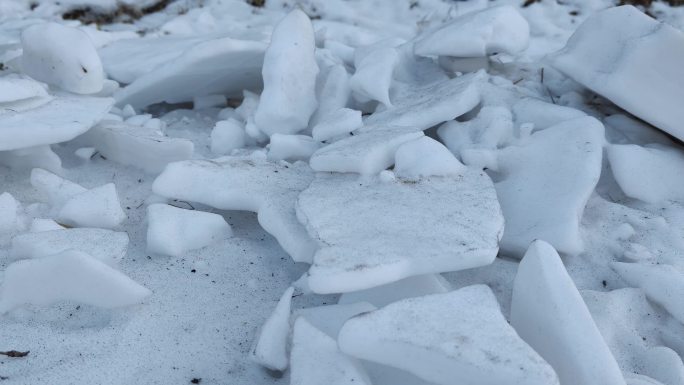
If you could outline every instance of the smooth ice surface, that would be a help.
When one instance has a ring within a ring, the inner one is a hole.
[[[32,100],[39,99],[49,101],[49,97],[45,86],[41,83],[27,77],[14,74],[11,74],[6,76],[0,77],[0,108],[11,108],[15,110],[19,106]]]
[[[194,100],[198,96],[217,94],[225,94],[229,96],[239,96],[244,89],[259,89],[261,85],[260,71],[264,56],[265,44],[261,42],[236,39],[225,37],[203,41],[194,45],[177,58],[164,63],[150,72],[137,78],[130,84],[115,93],[117,105],[123,106],[129,104],[137,108],[160,102],[176,103]]]
[[[309,167],[301,163],[292,164],[271,162],[264,159],[245,157],[223,157],[212,160],[176,162],[169,165],[153,184],[153,191],[161,196],[206,204],[222,210],[244,210],[258,212],[259,224],[276,238],[285,251],[289,253],[295,261],[310,262],[316,246],[296,217],[294,206],[299,193],[307,187],[313,178],[313,174]]]
[[[294,291],[294,287],[289,287],[282,295],[276,307],[273,311],[262,327],[252,353],[253,360],[263,366],[271,370],[284,371],[288,365],[288,343],[290,331],[290,322],[291,302]]]
[[[657,203],[666,200],[675,200],[680,201],[684,200],[684,180],[678,177],[684,168],[684,153],[681,149],[673,147],[643,147],[636,145],[612,145],[607,147],[607,154],[614,177],[622,190],[627,196],[651,203]]]
[[[168,163],[192,158],[194,150],[194,145],[192,141],[180,138],[174,138],[162,135],[152,128],[138,126],[112,120],[103,120],[79,139],[93,146],[106,158],[119,163],[136,167],[151,173],[160,173]]]
[[[129,236],[124,232],[115,232],[110,230],[93,228],[75,228],[71,229],[61,229],[24,233],[14,237],[11,244],[10,257],[17,259],[40,258],[70,250],[76,250],[87,254],[111,266],[115,265],[125,256],[129,242]]]
[[[294,311],[292,317],[295,322],[300,317],[305,318],[312,325],[332,338],[336,339],[339,332],[345,322],[350,318],[359,314],[375,310],[378,308],[367,302],[353,302],[355,303],[329,305],[300,309]]]
[[[613,356],[592,318],[581,296],[567,272],[560,257],[551,245],[538,239],[531,244],[519,266],[513,287],[510,322],[520,336],[546,360],[554,368],[560,379],[561,385],[585,385],[601,383],[607,385],[624,385],[625,381]]]
[[[451,291],[451,285],[440,274],[426,274],[405,278],[401,280],[384,285],[358,291],[343,293],[338,300],[338,304],[369,303],[379,308],[403,299],[422,296],[432,294],[445,293]]]
[[[113,103],[113,99],[70,95],[65,95],[56,98],[50,102],[25,111],[17,112],[8,109],[0,111],[0,151],[12,150],[67,141],[85,132],[102,119],[109,110]]]
[[[359,361],[339,351],[335,340],[318,329],[305,319],[300,317],[296,320],[293,330],[293,339],[292,343],[290,385],[372,385]]]
[[[104,78],[103,70],[99,55],[88,35],[79,29],[52,22],[35,24],[27,28],[22,32],[21,37],[23,52],[21,59],[21,68],[28,75],[37,80],[51,84],[71,92],[82,94],[90,94],[102,91]]]
[[[680,139],[684,139],[684,129],[681,124],[684,119],[684,112],[677,101],[684,99],[684,68],[680,65],[684,59],[684,33],[666,23],[657,21],[631,5],[607,9],[591,16],[577,29],[563,49],[551,56],[552,65],[569,76],[633,114]]]
[[[496,255],[503,225],[503,221],[491,181],[482,171],[468,170],[458,177],[437,177],[411,181],[400,180],[382,181],[375,177],[360,181],[356,175],[336,175],[318,176],[297,200],[297,216],[319,244],[309,275],[309,285],[314,292],[323,293],[346,292],[370,288],[416,275],[464,269],[489,264]]]
[[[492,7],[479,11],[466,14],[422,35],[416,40],[414,48],[415,54],[425,56],[446,56],[470,58],[487,56],[496,53],[516,54],[526,49],[529,42],[530,27],[525,19],[515,7],[509,5]]]
[[[674,317],[684,324],[684,308],[681,301],[684,291],[684,275],[673,267],[669,265],[613,262],[610,266],[629,284],[641,288],[649,299],[657,303],[662,306]]]
[[[295,134],[307,127],[310,118],[317,106],[315,89],[318,66],[315,59],[314,51],[315,45],[313,28],[308,16],[298,8],[288,14],[274,29],[270,44],[266,51],[262,70],[264,87],[259,104],[254,116],[255,122],[261,131],[269,136],[275,133]]]
[[[561,253],[576,254],[584,250],[580,231],[580,219],[588,199],[599,179],[602,161],[602,150],[605,139],[603,125],[594,118],[583,117],[563,122],[533,134],[527,142],[501,150],[498,156],[499,171],[503,174],[502,180],[495,185],[506,223],[501,245],[502,251],[512,256],[521,257],[530,243],[536,239],[542,239],[553,245]]]
[[[106,308],[111,308],[134,305],[141,302],[152,293],[122,273],[86,254],[78,251],[70,250],[44,258],[24,260],[13,263],[5,271],[0,293],[0,313],[4,313],[26,304],[44,306],[63,301],[71,301]]]
[[[217,214],[193,210],[187,210],[164,204],[153,204],[148,206],[147,213],[148,226],[147,233],[147,248],[148,252],[178,257],[183,255],[189,251],[207,246],[221,239],[232,235],[232,231],[230,226],[223,217]]]
[[[557,377],[549,365],[519,337],[500,312],[499,306],[491,290],[486,285],[475,285],[444,294],[437,294],[402,300],[375,311],[355,317],[346,322],[339,334],[338,341],[341,350],[352,356],[403,369],[433,383],[446,385],[458,382],[473,384],[536,384],[543,385],[558,384]]]
[[[59,223],[74,227],[89,227],[114,228],[120,225],[126,218],[126,214],[123,212],[114,183],[109,183],[102,186],[91,189],[73,196],[60,207],[57,219]]]
[[[423,137],[404,143],[398,147],[395,156],[395,164],[394,171],[397,176],[410,179],[415,178],[435,176],[455,176],[465,172],[466,167],[458,161],[446,147],[437,141],[424,135]]]

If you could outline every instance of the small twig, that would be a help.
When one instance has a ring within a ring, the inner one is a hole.
[[[29,353],[31,351],[22,352],[14,350],[9,350],[11,351],[0,351],[0,355],[3,355],[14,358],[26,357]]]
[[[541,83],[544,84],[544,67],[542,67],[541,70]]]

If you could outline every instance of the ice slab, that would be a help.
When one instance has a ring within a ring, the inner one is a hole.
[[[428,381],[445,385],[457,383],[480,384],[537,384],[542,385],[559,384],[552,368],[529,346],[519,337],[500,312],[499,306],[491,290],[486,285],[475,285],[445,294],[437,294],[402,300],[375,311],[354,317],[345,323],[338,337],[338,343],[342,352],[356,357],[406,370]]]
[[[422,177],[439,176],[453,176],[461,174],[465,171],[466,167],[458,161],[450,151],[443,145],[437,141],[426,136],[406,142],[399,146],[395,154],[395,164],[394,171],[397,176],[408,179],[418,179]]]
[[[179,257],[191,250],[202,248],[231,235],[232,231],[230,226],[223,217],[217,214],[193,210],[187,210],[164,204],[151,204],[147,209],[148,228],[147,233],[147,252]]]
[[[297,204],[297,216],[319,244],[308,278],[310,288],[317,293],[337,293],[365,289],[393,282],[410,276],[463,269],[490,264],[497,254],[503,221],[491,180],[483,171],[467,170],[457,177],[435,177],[412,181],[397,179],[384,182],[377,177],[360,179],[355,175],[320,175],[300,195]]]
[[[336,339],[340,330],[345,322],[350,318],[359,314],[375,310],[378,308],[367,302],[353,302],[355,303],[329,305],[300,309],[293,312],[292,319],[296,321],[300,317],[305,318],[310,324],[334,339]]]
[[[273,312],[266,321],[262,327],[252,353],[252,359],[261,365],[271,370],[284,371],[288,365],[288,342],[290,331],[290,323],[291,301],[294,291],[294,287],[289,287],[283,294]]]
[[[258,212],[258,220],[262,227],[276,238],[285,251],[297,262],[310,262],[316,246],[296,217],[294,206],[299,193],[307,187],[313,178],[313,173],[309,167],[302,163],[278,163],[255,157],[222,157],[212,160],[195,160],[172,163],[154,181],[153,190],[156,194],[166,197],[201,203],[223,210],[244,210]]]
[[[503,179],[494,185],[506,220],[506,225],[501,244],[502,251],[516,257],[522,256],[530,242],[536,239],[542,239],[552,244],[559,252],[573,254],[581,252],[583,248],[579,225],[584,208],[599,179],[602,163],[602,150],[604,142],[604,126],[592,117],[583,117],[563,122],[531,135],[528,141],[505,148],[499,152],[497,162]]]
[[[126,215],[123,211],[121,207],[116,189],[114,183],[110,183],[102,186],[91,189],[73,196],[60,207],[58,212],[57,219],[60,224],[76,227],[88,227],[113,228],[118,226],[126,219]]]
[[[552,65],[575,80],[642,119],[684,141],[684,127],[680,124],[684,119],[684,111],[678,102],[684,98],[684,68],[680,65],[684,60],[684,33],[666,23],[657,21],[633,6],[628,5],[606,9],[591,16],[579,27],[568,41],[565,47],[550,57]]]
[[[62,301],[72,301],[104,308],[113,308],[138,304],[151,294],[149,290],[138,284],[122,273],[86,254],[74,250],[70,250],[44,258],[23,260],[10,264],[5,271],[0,294],[0,313],[5,313],[25,304],[45,306]]]
[[[384,285],[364,290],[345,293],[341,295],[338,301],[339,305],[361,303],[369,303],[379,308],[403,299],[417,297],[432,294],[445,293],[451,291],[451,285],[440,274],[427,274],[425,275],[413,276],[394,282]]]
[[[517,333],[554,368],[562,384],[588,384],[625,385],[625,381],[616,361],[599,331],[581,296],[567,272],[559,255],[550,244],[537,239],[530,246],[521,262],[514,282],[510,321]]]

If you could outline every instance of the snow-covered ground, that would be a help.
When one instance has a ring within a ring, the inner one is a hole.
[[[588,385],[684,385],[684,121],[684,9],[658,0],[647,8],[618,7],[615,0],[401,0],[161,0],[1,0],[0,5],[0,384],[291,384],[440,385],[471,384]]]

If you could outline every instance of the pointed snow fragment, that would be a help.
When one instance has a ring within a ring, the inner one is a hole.
[[[290,327],[289,323],[291,308],[291,301],[294,291],[294,287],[289,287],[283,294],[273,312],[262,327],[252,353],[252,359],[261,365],[271,370],[284,371],[288,365],[288,353],[287,349]]]
[[[112,228],[117,227],[127,218],[121,207],[114,183],[108,183],[108,184],[88,190],[74,196],[65,203],[59,210],[57,219],[60,223],[74,227],[89,227]]]

